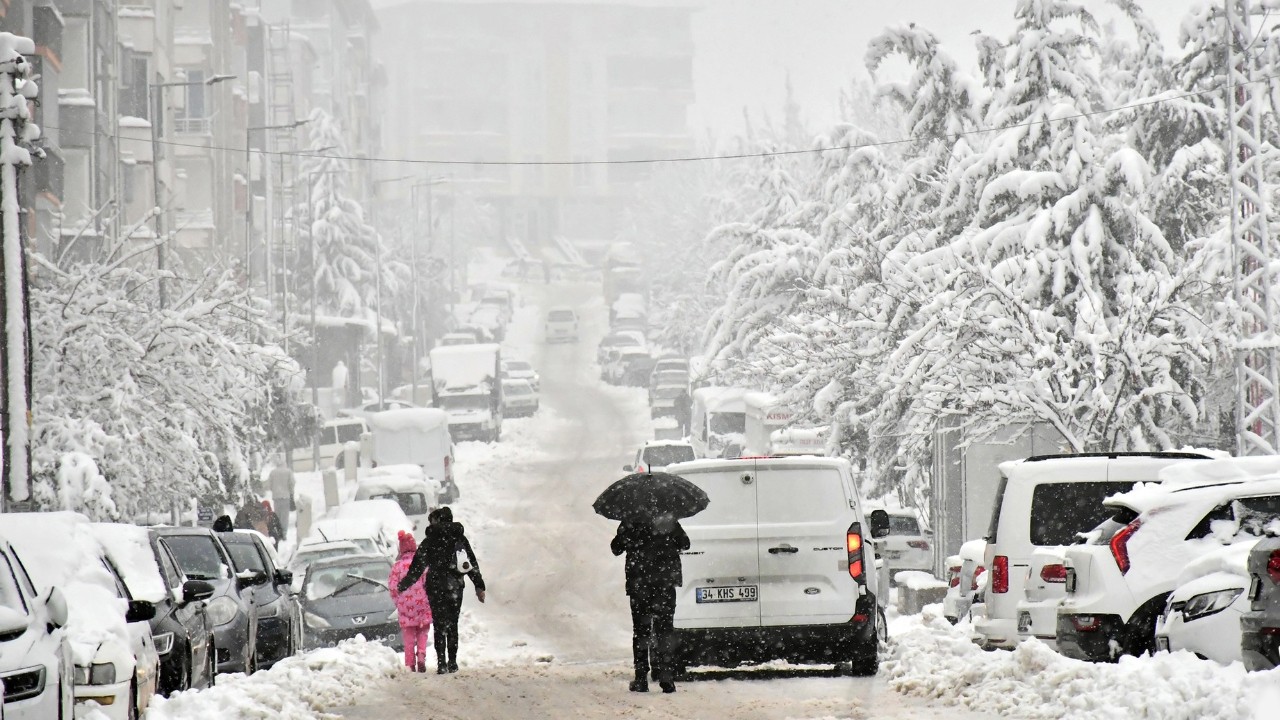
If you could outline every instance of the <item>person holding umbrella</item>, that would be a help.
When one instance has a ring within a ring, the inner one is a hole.
[[[690,539],[677,519],[693,516],[707,507],[709,499],[704,491],[681,477],[665,473],[635,473],[615,482],[598,497],[594,505],[595,511],[604,517],[621,521],[610,548],[615,556],[625,554],[626,591],[629,596],[633,627],[633,657],[635,678],[628,687],[633,692],[647,692],[651,668],[665,694],[675,692],[674,676],[676,587],[683,585],[681,552],[690,549]]]

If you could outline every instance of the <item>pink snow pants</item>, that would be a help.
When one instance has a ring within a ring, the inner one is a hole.
[[[428,624],[419,626],[401,626],[401,630],[404,649],[406,666],[411,669],[415,669],[418,663],[425,663],[427,649],[432,625]]]

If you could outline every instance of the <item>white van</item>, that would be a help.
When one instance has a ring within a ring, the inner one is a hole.
[[[1025,599],[1025,587],[1034,549],[1070,545],[1107,518],[1113,512],[1102,504],[1107,497],[1132,489],[1136,482],[1156,482],[1161,469],[1177,462],[1209,460],[1205,454],[1179,452],[1128,453],[1127,452],[1037,456],[1000,464],[1001,480],[997,490],[984,561],[991,578],[985,601],[985,618],[975,619],[975,629],[985,647],[1013,648],[1019,640],[1017,624],[1018,603]]]
[[[348,442],[360,443],[362,436],[370,430],[364,419],[359,417],[341,417],[324,422],[319,429],[320,461],[319,470],[334,468],[345,447]],[[313,447],[308,445],[292,450],[292,469],[296,472],[304,472],[317,470],[314,464]]]
[[[402,465],[419,466],[428,478],[438,483],[440,487],[439,503],[447,504],[456,501],[459,495],[453,472],[453,443],[449,429],[449,416],[444,410],[433,408],[416,408],[387,411],[373,414],[367,419],[372,433],[372,457],[375,467]]]
[[[676,669],[697,665],[733,666],[781,659],[796,663],[850,663],[856,674],[874,674],[878,667],[879,643],[887,637],[883,611],[888,595],[877,574],[871,535],[888,531],[888,516],[878,510],[869,526],[848,461],[835,458],[764,458],[729,460],[702,460],[672,465],[667,469],[702,488],[711,497],[708,509],[681,522],[692,542],[683,556],[684,585],[678,589],[675,627],[679,642]]]
[[[740,388],[718,387],[704,387],[693,391],[690,430],[690,438],[699,458],[719,457],[727,451],[733,452],[735,446],[739,452],[730,456],[735,458],[746,444],[746,420],[747,404],[745,398],[749,391]]]

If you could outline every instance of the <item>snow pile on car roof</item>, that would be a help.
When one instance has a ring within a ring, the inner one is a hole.
[[[90,521],[84,515],[68,512],[50,513],[7,513],[0,524],[0,533],[13,545],[41,595],[50,587],[58,587],[66,598],[69,620],[66,627],[75,663],[89,665],[100,644],[113,637],[125,648],[132,646],[125,620],[126,602],[116,596],[115,581],[101,561],[105,551],[92,532]]]
[[[1021,718],[1072,718],[1076,720],[1111,718],[1181,718],[1203,720],[1238,720],[1271,715],[1262,711],[1268,695],[1280,682],[1280,670],[1247,674],[1240,663],[1224,666],[1200,659],[1188,651],[1140,657],[1121,657],[1117,664],[1096,664],[1065,658],[1038,641],[1023,642],[1013,651],[984,651],[973,643],[962,627],[953,627],[931,607],[921,615],[903,619],[896,629],[894,655],[881,666],[891,688],[901,693],[924,697],[985,712]]]
[[[373,413],[365,420],[375,433],[380,430],[395,432],[410,430],[418,430],[429,432],[438,428],[447,426],[448,418],[446,411],[433,408],[402,408]]]
[[[147,720],[205,720],[209,718],[272,718],[276,720],[311,720],[330,716],[326,711],[350,705],[381,679],[393,676],[403,671],[403,662],[397,653],[383,645],[357,639],[342,642],[338,647],[320,649],[282,660],[270,669],[247,676],[239,674],[219,676],[216,686],[205,690],[181,692],[167,699],[156,697],[147,714]]]
[[[93,534],[106,548],[134,599],[157,603],[164,599],[166,588],[150,542],[149,531],[145,528],[133,525],[114,523],[95,523],[92,527]]]

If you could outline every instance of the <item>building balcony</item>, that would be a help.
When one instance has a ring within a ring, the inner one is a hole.
[[[137,53],[150,54],[155,50],[157,32],[155,11],[149,6],[132,4],[118,6],[118,35],[129,43]]]
[[[212,118],[208,117],[189,117],[187,118],[174,118],[173,123],[174,133],[182,135],[198,135],[207,136],[211,134],[212,130]]]

